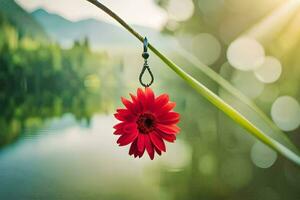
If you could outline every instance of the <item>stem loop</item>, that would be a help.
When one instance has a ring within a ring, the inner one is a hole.
[[[143,43],[143,48],[144,50],[142,56],[144,59],[144,64],[141,72],[139,76],[139,81],[142,86],[147,87],[151,86],[154,81],[154,77],[152,72],[151,71],[149,66],[147,60],[149,57],[149,53],[147,52],[148,50],[148,41],[146,37],[145,36]],[[143,79],[143,76],[146,70],[147,70],[150,76],[150,78],[151,78],[149,83],[144,83],[142,79]]]

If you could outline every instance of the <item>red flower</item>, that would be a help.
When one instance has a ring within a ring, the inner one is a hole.
[[[117,109],[117,111],[114,115],[120,122],[114,126],[114,135],[121,135],[117,141],[120,147],[131,144],[129,152],[129,155],[134,155],[134,157],[142,157],[146,149],[152,161],[154,157],[155,152],[161,156],[161,153],[166,151],[165,141],[172,142],[176,139],[176,135],[180,129],[176,125],[179,121],[180,115],[172,110],[177,105],[173,102],[169,102],[169,97],[167,94],[163,94],[155,98],[153,91],[149,87],[144,90],[140,88],[137,91],[137,96],[130,94],[132,101],[126,99],[122,97],[122,101],[126,108],[122,109]]]

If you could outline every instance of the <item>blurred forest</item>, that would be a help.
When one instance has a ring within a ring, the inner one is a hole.
[[[0,137],[0,146],[12,142],[24,128],[37,128],[42,124],[43,120],[53,117],[59,117],[66,113],[71,113],[79,120],[85,120],[89,121],[93,114],[100,111],[109,110],[109,104],[115,85],[114,81],[116,78],[113,69],[108,66],[106,53],[95,53],[90,50],[88,38],[81,41],[75,41],[73,47],[69,49],[63,49],[56,43],[50,43],[42,42],[22,33],[8,20],[4,16],[0,16],[0,64],[1,68],[0,79],[0,103],[1,111],[0,124],[1,128]],[[107,90],[101,94],[94,91]]]

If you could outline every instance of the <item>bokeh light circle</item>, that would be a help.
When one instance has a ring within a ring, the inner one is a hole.
[[[292,97],[288,96],[282,96],[278,98],[277,98],[273,104],[272,103],[271,112],[271,116],[276,125],[282,130],[285,131],[291,131],[297,129],[300,125],[300,106],[298,101]]]
[[[227,58],[230,64],[237,69],[245,71],[253,70],[257,68],[262,65],[264,61],[265,55],[264,49],[262,45],[254,39],[245,37],[244,37],[234,40],[229,46],[227,52]]]
[[[264,84],[257,80],[253,73],[251,72],[239,71],[235,71],[231,79],[231,81],[235,87],[248,97],[253,99],[258,97],[263,91],[264,89]]]
[[[269,56],[267,56],[264,61],[264,62],[259,68],[255,69],[254,73],[258,80],[259,80],[265,83],[272,83],[278,80],[280,76],[282,71],[282,67],[280,62],[277,58]]]
[[[210,65],[214,63],[219,57],[221,53],[221,45],[219,41],[212,35],[207,33],[202,33],[200,34],[199,34],[193,38],[193,52],[199,59],[199,60],[205,64]]]
[[[184,21],[188,19],[193,15],[194,11],[194,5],[192,0],[171,0],[168,2],[167,9],[167,10],[169,14],[169,18],[173,20],[180,21]]]
[[[277,153],[269,147],[262,143],[258,141],[252,146],[251,153],[251,159],[254,164],[258,167],[263,168],[268,168],[272,166],[275,162],[277,158]]]

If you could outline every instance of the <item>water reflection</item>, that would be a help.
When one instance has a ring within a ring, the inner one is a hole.
[[[112,134],[112,127],[115,122],[111,116],[100,115],[96,116],[91,119],[90,128],[86,128],[80,123],[78,124],[74,116],[68,114],[63,116],[61,120],[53,120],[39,130],[33,138],[26,138],[2,150],[0,154],[0,166],[1,176],[0,199],[33,199],[31,198],[64,199],[106,198],[109,196],[110,198],[135,199],[151,199],[155,198],[155,188],[148,183],[143,170],[149,160],[135,160],[127,155],[127,149],[119,149],[115,143],[115,139]],[[145,197],[142,193],[149,194]]]
[[[35,134],[41,127],[47,119],[55,118],[59,118],[66,113],[71,113],[79,121],[85,121],[86,125],[88,126],[93,115],[98,112],[109,112],[113,106],[116,95],[122,88],[115,86],[122,84],[122,80],[116,78],[116,72],[122,72],[122,62],[120,65],[118,60],[108,62],[108,56],[103,52],[91,52],[87,38],[82,41],[75,41],[73,47],[69,49],[63,49],[55,44],[50,44],[46,46],[41,45],[33,49],[29,49],[22,46],[10,47],[9,42],[5,40],[0,42],[4,44],[0,51],[0,63],[1,67],[0,78],[0,106],[1,110],[0,121],[0,147],[13,142],[21,135]],[[27,128],[31,130],[36,129],[35,131],[26,132]],[[21,39],[15,39],[17,44]]]

